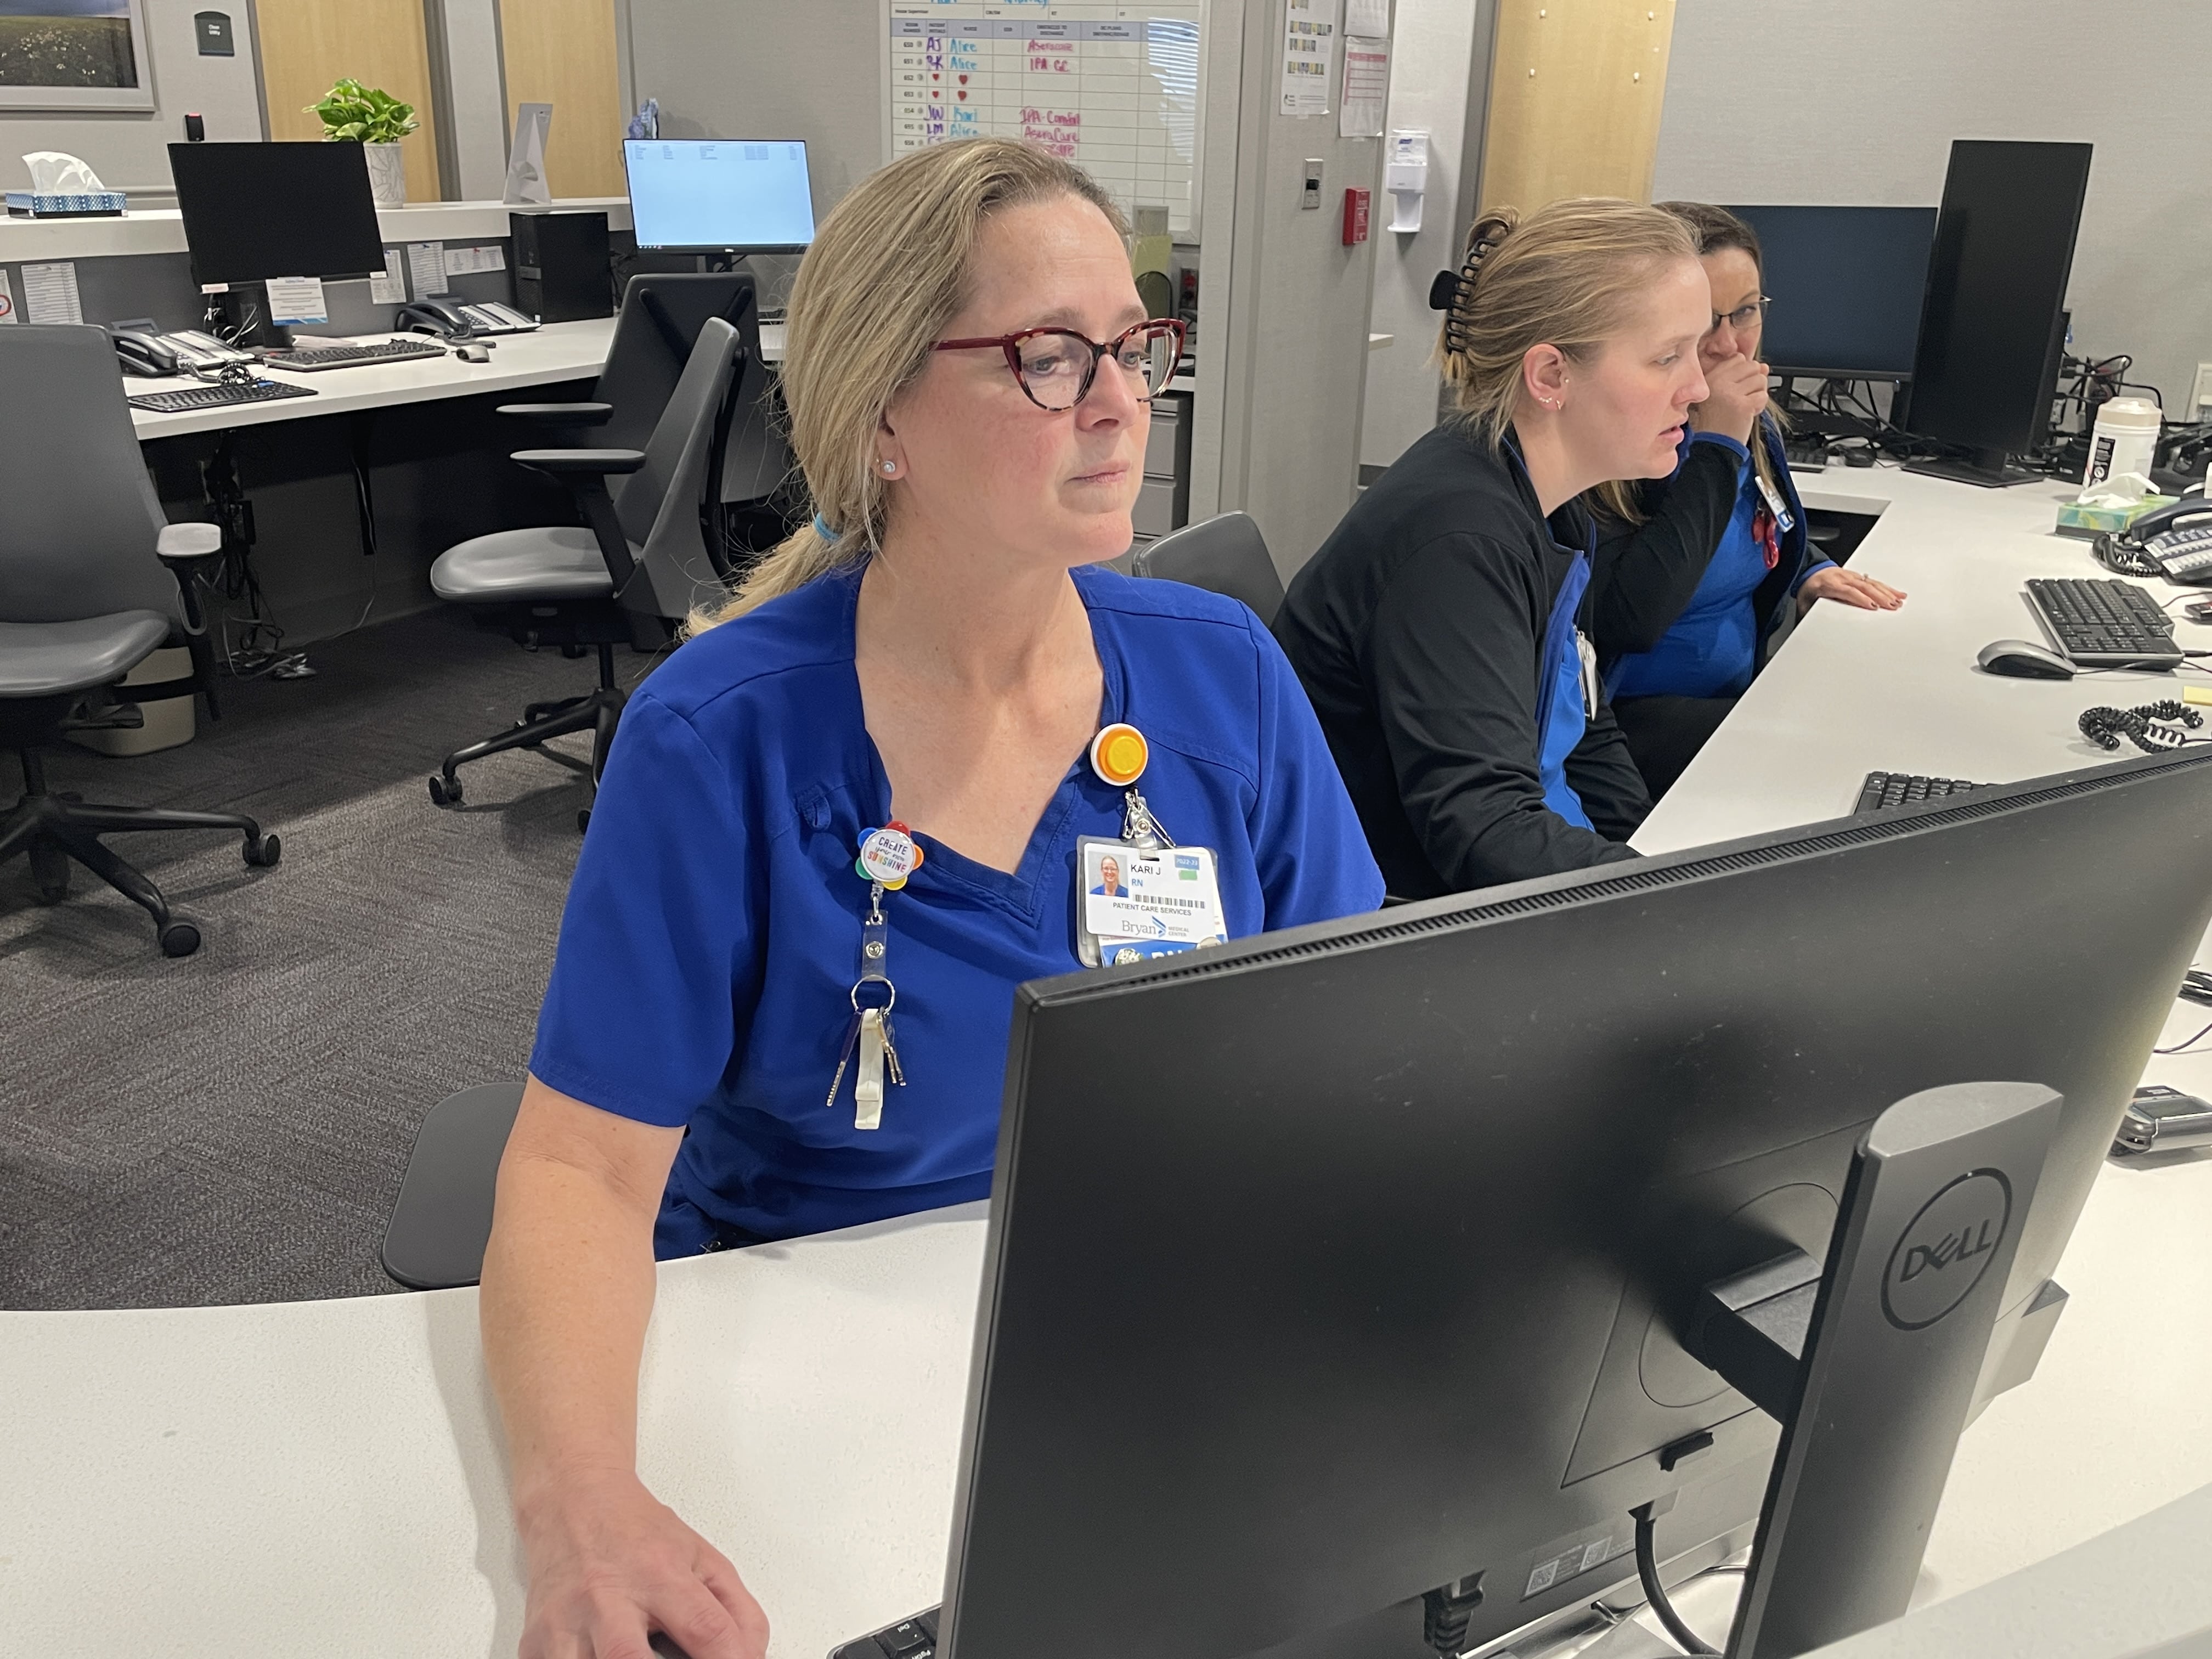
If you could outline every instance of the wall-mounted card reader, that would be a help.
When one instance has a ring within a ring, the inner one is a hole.
[[[1320,158],[1308,158],[1304,163],[1304,175],[1301,209],[1318,211],[1322,205],[1322,189],[1324,161]]]

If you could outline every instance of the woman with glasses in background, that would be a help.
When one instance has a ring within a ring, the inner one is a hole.
[[[1080,968],[1089,896],[1079,879],[1078,837],[1133,841],[1125,865],[1157,828],[1186,857],[1210,848],[1225,933],[1240,936],[1375,908],[1383,888],[1313,714],[1273,640],[1243,605],[1170,581],[1137,581],[1096,567],[1128,548],[1152,399],[1176,370],[1182,325],[1145,316],[1113,202],[1079,168],[1009,141],[973,140],[916,151],[862,182],[826,220],[792,291],[783,382],[793,444],[817,511],[629,701],[569,893],[525,1097],[501,1164],[481,1298],[485,1355],[508,1437],[515,1513],[530,1573],[524,1659],[641,1653],[647,1632],[665,1632],[695,1659],[761,1659],[767,1621],[728,1559],[654,1499],[635,1473],[637,1371],[660,1257],[788,1237],[988,1195],[1015,986]]]
[[[1787,465],[1779,418],[1768,404],[1768,372],[1759,356],[1765,308],[1759,245],[1753,229],[1722,207],[1674,201],[1657,205],[1692,229],[1711,292],[1711,327],[1698,347],[1709,396],[1692,410],[1676,471],[1667,480],[1609,483],[1591,495],[1602,523],[1592,586],[1592,630],[1614,715],[1653,799],[1662,796],[1735,705],[1785,623],[1824,597],[1863,610],[1896,610],[1905,596],[1876,580],[1838,567],[1813,551],[1802,507]]]

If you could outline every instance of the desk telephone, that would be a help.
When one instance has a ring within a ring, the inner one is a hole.
[[[2177,582],[2212,586],[2212,502],[2199,495],[2188,497],[2142,516],[2122,532],[2100,536],[2095,545],[2100,561],[2121,574],[2145,576],[2162,576]]]
[[[198,330],[160,334],[149,323],[144,325],[117,325],[109,330],[121,368],[128,374],[153,377],[218,369],[227,363],[253,362],[252,355]]]
[[[537,320],[498,302],[448,304],[439,301],[420,300],[403,307],[395,316],[394,328],[435,334],[449,340],[464,340],[481,335],[499,335],[535,331],[539,325]]]

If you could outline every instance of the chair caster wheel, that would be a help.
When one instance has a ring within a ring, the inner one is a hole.
[[[463,787],[458,778],[448,780],[441,775],[434,775],[428,781],[428,793],[434,805],[441,807],[461,805],[464,799]]]
[[[253,866],[264,868],[273,867],[278,864],[282,852],[281,838],[271,832],[249,841],[245,845],[243,854],[246,863]]]
[[[70,866],[67,855],[59,849],[50,845],[34,843],[29,853],[29,860],[40,903],[47,905],[58,904],[67,898],[70,884]]]
[[[201,936],[197,927],[188,922],[172,921],[160,931],[160,945],[165,956],[174,958],[192,955],[200,946]]]
[[[592,809],[586,807],[579,810],[576,815],[576,823],[579,833],[587,831]]]

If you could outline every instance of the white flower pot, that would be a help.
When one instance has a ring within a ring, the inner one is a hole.
[[[406,186],[402,146],[396,143],[363,144],[374,203],[380,207],[398,207],[406,204]]]

